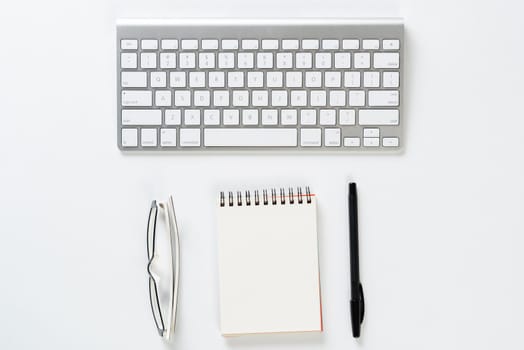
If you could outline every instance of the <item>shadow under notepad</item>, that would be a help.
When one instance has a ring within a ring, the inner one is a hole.
[[[298,332],[294,333],[292,332],[288,333],[282,332],[283,333],[259,334],[253,334],[237,336],[232,336],[224,337],[226,343],[233,348],[239,348],[243,347],[267,345],[267,346],[278,345],[286,346],[287,345],[320,345],[324,343],[324,337],[323,332]]]

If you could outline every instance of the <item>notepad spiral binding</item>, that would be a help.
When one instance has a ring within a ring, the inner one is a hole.
[[[277,195],[277,190],[274,188],[270,189],[271,193],[269,196],[267,189],[262,190],[262,202],[260,199],[260,195],[259,190],[253,191],[253,202],[251,199],[251,191],[246,190],[243,197],[242,191],[236,191],[236,203],[233,190],[228,192],[228,200],[226,203],[226,195],[224,191],[220,192],[220,206],[223,207],[229,206],[230,207],[236,206],[267,205],[271,204],[276,205],[295,204],[295,199],[298,204],[304,204],[304,196],[306,204],[310,204],[312,195],[309,187],[305,187],[305,193],[303,193],[301,187],[297,187],[297,194],[295,195],[293,191],[293,188],[289,187],[287,196],[285,188],[280,188],[280,195]]]

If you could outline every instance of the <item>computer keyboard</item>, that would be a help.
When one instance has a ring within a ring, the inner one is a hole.
[[[181,19],[177,20],[120,20],[117,25],[117,107],[118,145],[121,150],[160,151],[265,150],[335,151],[339,152],[399,150],[402,145],[401,99],[403,48],[403,25],[400,20],[388,19],[364,20],[336,19],[223,20],[213,19]]]

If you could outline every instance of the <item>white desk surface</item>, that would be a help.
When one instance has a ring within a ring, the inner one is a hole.
[[[522,1],[345,1],[341,0],[189,1],[51,1],[3,2],[0,6],[0,96],[1,103],[0,166],[0,348],[5,349],[516,349],[524,348],[521,332],[524,321],[523,245],[524,241],[524,79]],[[273,155],[200,156],[124,155],[116,148],[115,93],[115,20],[120,17],[255,16],[404,16],[406,39],[405,93],[406,153],[397,156]],[[321,334],[260,336],[225,339],[219,334],[214,203],[217,189],[307,183],[318,193],[322,298],[325,331]],[[148,300],[145,235],[146,218],[150,200],[166,198],[174,194],[181,231],[182,271],[179,316],[174,343],[167,347],[156,334]],[[366,298],[366,317],[360,342],[350,336],[349,311],[346,182],[349,178],[359,183],[361,236],[361,272]]]

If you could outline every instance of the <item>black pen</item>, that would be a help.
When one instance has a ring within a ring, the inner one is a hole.
[[[358,235],[358,220],[357,197],[356,183],[349,183],[348,205],[349,213],[349,233],[350,255],[350,261],[351,293],[350,308],[352,328],[353,337],[358,338],[360,335],[360,330],[364,315],[364,296],[362,286],[360,282],[359,269]]]

